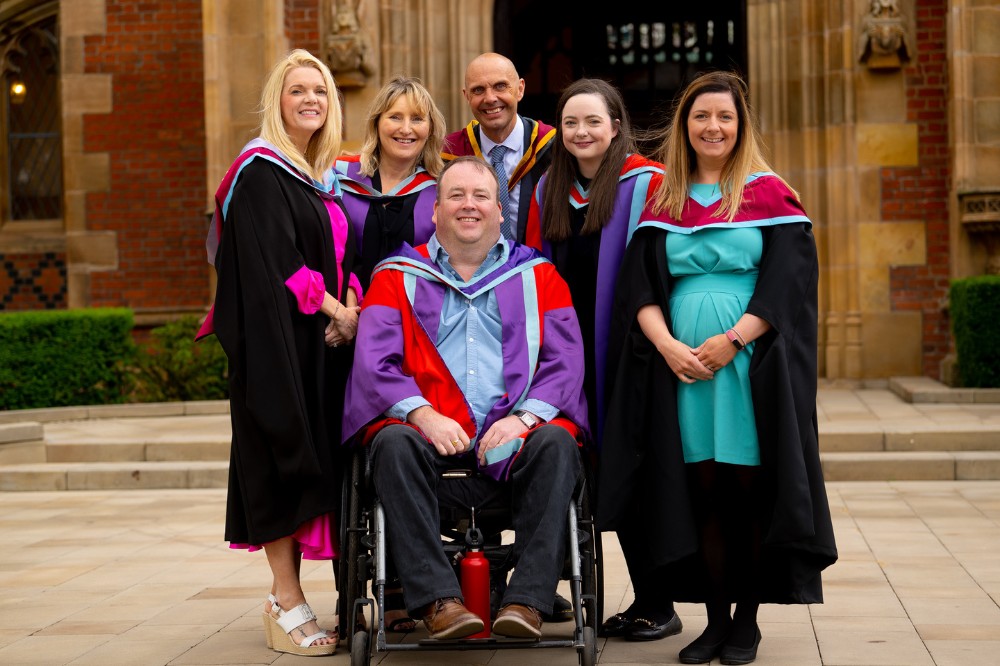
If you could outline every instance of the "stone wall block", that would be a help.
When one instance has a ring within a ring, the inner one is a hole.
[[[903,123],[907,120],[906,97],[904,79],[902,75],[863,71],[854,78],[857,119],[859,123]]]
[[[110,190],[110,156],[106,153],[66,154],[64,167],[65,179],[65,186],[67,190],[80,190],[93,192]]]
[[[984,8],[973,10],[974,18],[972,22],[972,53],[995,55],[1000,49],[1000,11],[994,2],[992,8],[988,9]]]
[[[869,224],[858,224],[861,265],[867,266],[878,265],[920,265],[926,262],[926,249],[925,226],[922,221],[908,222]]]
[[[894,375],[922,375],[922,346],[923,332],[922,313],[918,311],[907,311],[903,312],[862,313],[861,333],[862,367],[865,377],[884,377]]]
[[[67,74],[62,77],[62,106],[64,115],[89,113],[100,114],[110,113],[113,109],[112,92],[112,76],[108,74]]]
[[[110,232],[71,232],[67,234],[67,256],[69,263],[78,269],[84,266],[91,270],[112,269],[118,266],[118,254],[117,233]]]
[[[106,30],[106,0],[61,0],[60,5],[60,30],[63,37],[105,34]]]
[[[972,94],[974,98],[1000,98],[1000,45],[997,45],[996,52],[991,55],[977,55],[972,58],[974,74],[972,78]]]
[[[880,167],[869,167],[857,169],[858,205],[857,213],[859,222],[863,223],[878,222],[881,218],[881,208],[882,210]]]
[[[982,144],[1000,144],[1000,99],[977,99],[975,103],[975,110],[974,114],[976,127],[976,142]]]
[[[858,123],[856,130],[858,153],[858,161],[859,165],[880,166],[919,166],[918,147],[918,128],[917,124],[893,123]]]

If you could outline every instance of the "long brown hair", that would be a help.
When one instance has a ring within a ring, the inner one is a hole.
[[[654,212],[667,211],[672,218],[681,219],[687,200],[693,174],[697,166],[697,157],[688,137],[687,120],[694,102],[700,95],[708,93],[727,93],[731,95],[737,112],[738,124],[736,144],[722,171],[719,186],[723,198],[714,214],[732,221],[742,205],[744,188],[748,177],[755,172],[774,172],[763,155],[764,145],[759,133],[755,116],[750,105],[747,85],[742,78],[731,72],[715,71],[700,75],[685,88],[675,107],[671,122],[664,135],[657,156],[664,165],[664,176],[653,205]],[[797,198],[797,193],[789,186]]]
[[[572,97],[583,94],[595,94],[603,99],[612,123],[618,122],[618,133],[612,140],[589,187],[589,204],[581,234],[589,234],[600,230],[608,223],[613,211],[621,170],[628,155],[638,151],[624,101],[620,93],[615,87],[603,80],[584,78],[571,83],[562,93],[557,106],[557,133],[552,146],[552,161],[547,173],[543,196],[541,226],[543,237],[550,241],[562,241],[572,235],[569,194],[577,172],[575,157],[564,147],[562,133],[562,115],[565,106]]]

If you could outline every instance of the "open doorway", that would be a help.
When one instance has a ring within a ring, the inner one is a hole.
[[[526,93],[518,108],[522,115],[552,123],[560,91],[569,83],[581,77],[603,78],[617,86],[622,92],[635,128],[652,129],[666,124],[676,93],[699,72],[717,69],[733,70],[747,76],[746,7],[745,0],[718,0],[704,7],[693,3],[648,3],[626,2],[604,12],[574,11],[571,3],[555,3],[543,0],[497,0],[494,7],[494,43],[497,51],[512,58],[526,82]]]

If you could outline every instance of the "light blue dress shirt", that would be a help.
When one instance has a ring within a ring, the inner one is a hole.
[[[471,300],[456,290],[447,287],[445,294],[435,345],[472,409],[477,425],[477,432],[481,433],[487,414],[507,391],[503,377],[502,326],[499,307],[494,289]],[[471,284],[503,265],[509,258],[509,246],[500,240],[490,249],[485,260],[467,283],[452,267],[448,253],[433,234],[427,243],[429,255],[444,274],[461,284]],[[387,416],[405,421],[409,413],[419,407],[431,404],[422,396],[416,396],[399,401],[385,412]],[[519,407],[547,421],[558,415],[558,409],[541,400],[528,398]]]

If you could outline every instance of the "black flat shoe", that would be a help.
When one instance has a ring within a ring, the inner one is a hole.
[[[740,647],[727,644],[722,647],[720,654],[720,660],[723,665],[742,665],[749,664],[755,661],[758,647],[762,638],[761,631],[757,628],[755,634],[755,638],[752,647]]]
[[[625,613],[617,613],[606,620],[602,625],[599,631],[599,635],[603,637],[621,637],[625,635],[627,629],[632,621]]]
[[[710,663],[714,658],[720,654],[728,637],[724,637],[716,643],[701,642],[700,637],[679,652],[679,661],[683,664],[701,664]]]
[[[637,617],[627,626],[624,632],[624,639],[631,641],[646,641],[659,640],[680,633],[683,627],[680,619],[676,612],[664,623],[660,624],[643,617]]]

